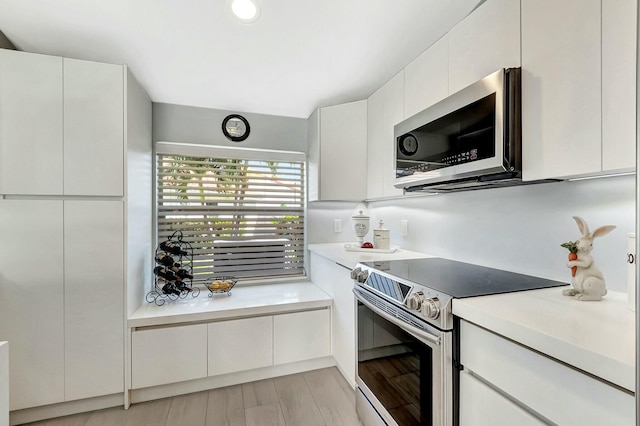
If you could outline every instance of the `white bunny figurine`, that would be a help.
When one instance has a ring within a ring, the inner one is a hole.
[[[563,290],[562,294],[568,296],[575,296],[576,299],[583,301],[600,301],[607,292],[604,277],[599,268],[595,265],[594,260],[590,253],[592,252],[594,238],[604,236],[617,227],[612,225],[606,226],[602,226],[590,233],[587,223],[580,217],[574,216],[573,218],[576,222],[582,236],[577,242],[577,260],[570,260],[567,264],[568,268],[577,267],[576,275],[571,279],[572,288]]]

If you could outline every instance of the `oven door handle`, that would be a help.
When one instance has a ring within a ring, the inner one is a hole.
[[[435,345],[440,345],[441,341],[440,337],[426,332],[411,326],[402,320],[391,315],[385,312],[361,297],[355,287],[352,291],[359,302],[363,303],[368,308],[378,315],[416,337],[421,338]]]

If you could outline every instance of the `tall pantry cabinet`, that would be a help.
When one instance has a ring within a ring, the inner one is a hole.
[[[144,282],[149,279],[151,246],[151,102],[125,66],[99,63],[0,49],[0,236],[0,340],[10,341],[11,411],[45,405],[105,396],[123,398],[125,386],[125,320],[128,302],[140,301]]]

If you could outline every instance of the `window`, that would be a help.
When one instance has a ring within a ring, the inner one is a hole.
[[[157,241],[166,240],[176,230],[182,231],[183,239],[193,247],[193,269],[195,281],[208,280],[215,276],[234,276],[240,278],[250,278],[304,275],[304,230],[305,182],[304,154],[300,153],[215,147],[166,143],[156,143],[157,169]]]

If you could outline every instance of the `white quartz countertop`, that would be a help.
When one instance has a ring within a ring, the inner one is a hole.
[[[344,247],[345,243],[322,243],[320,244],[308,244],[308,250],[321,256],[329,259],[347,268],[352,269],[360,262],[368,262],[394,260],[415,259],[420,258],[433,257],[423,253],[401,249],[397,249],[394,253],[371,253],[346,251]]]
[[[203,289],[197,298],[189,297],[175,301],[167,301],[163,306],[158,306],[153,303],[144,303],[128,320],[129,327],[138,327],[173,324],[196,321],[209,321],[239,317],[266,315],[283,312],[321,308],[331,306],[332,298],[310,282],[292,282],[281,284],[270,284],[237,286],[232,289],[230,296],[219,294],[209,298],[209,290]]]
[[[627,293],[609,292],[601,302],[583,302],[560,294],[563,287],[453,300],[453,314],[462,318],[589,373],[633,392],[635,388],[635,313],[627,309]]]

